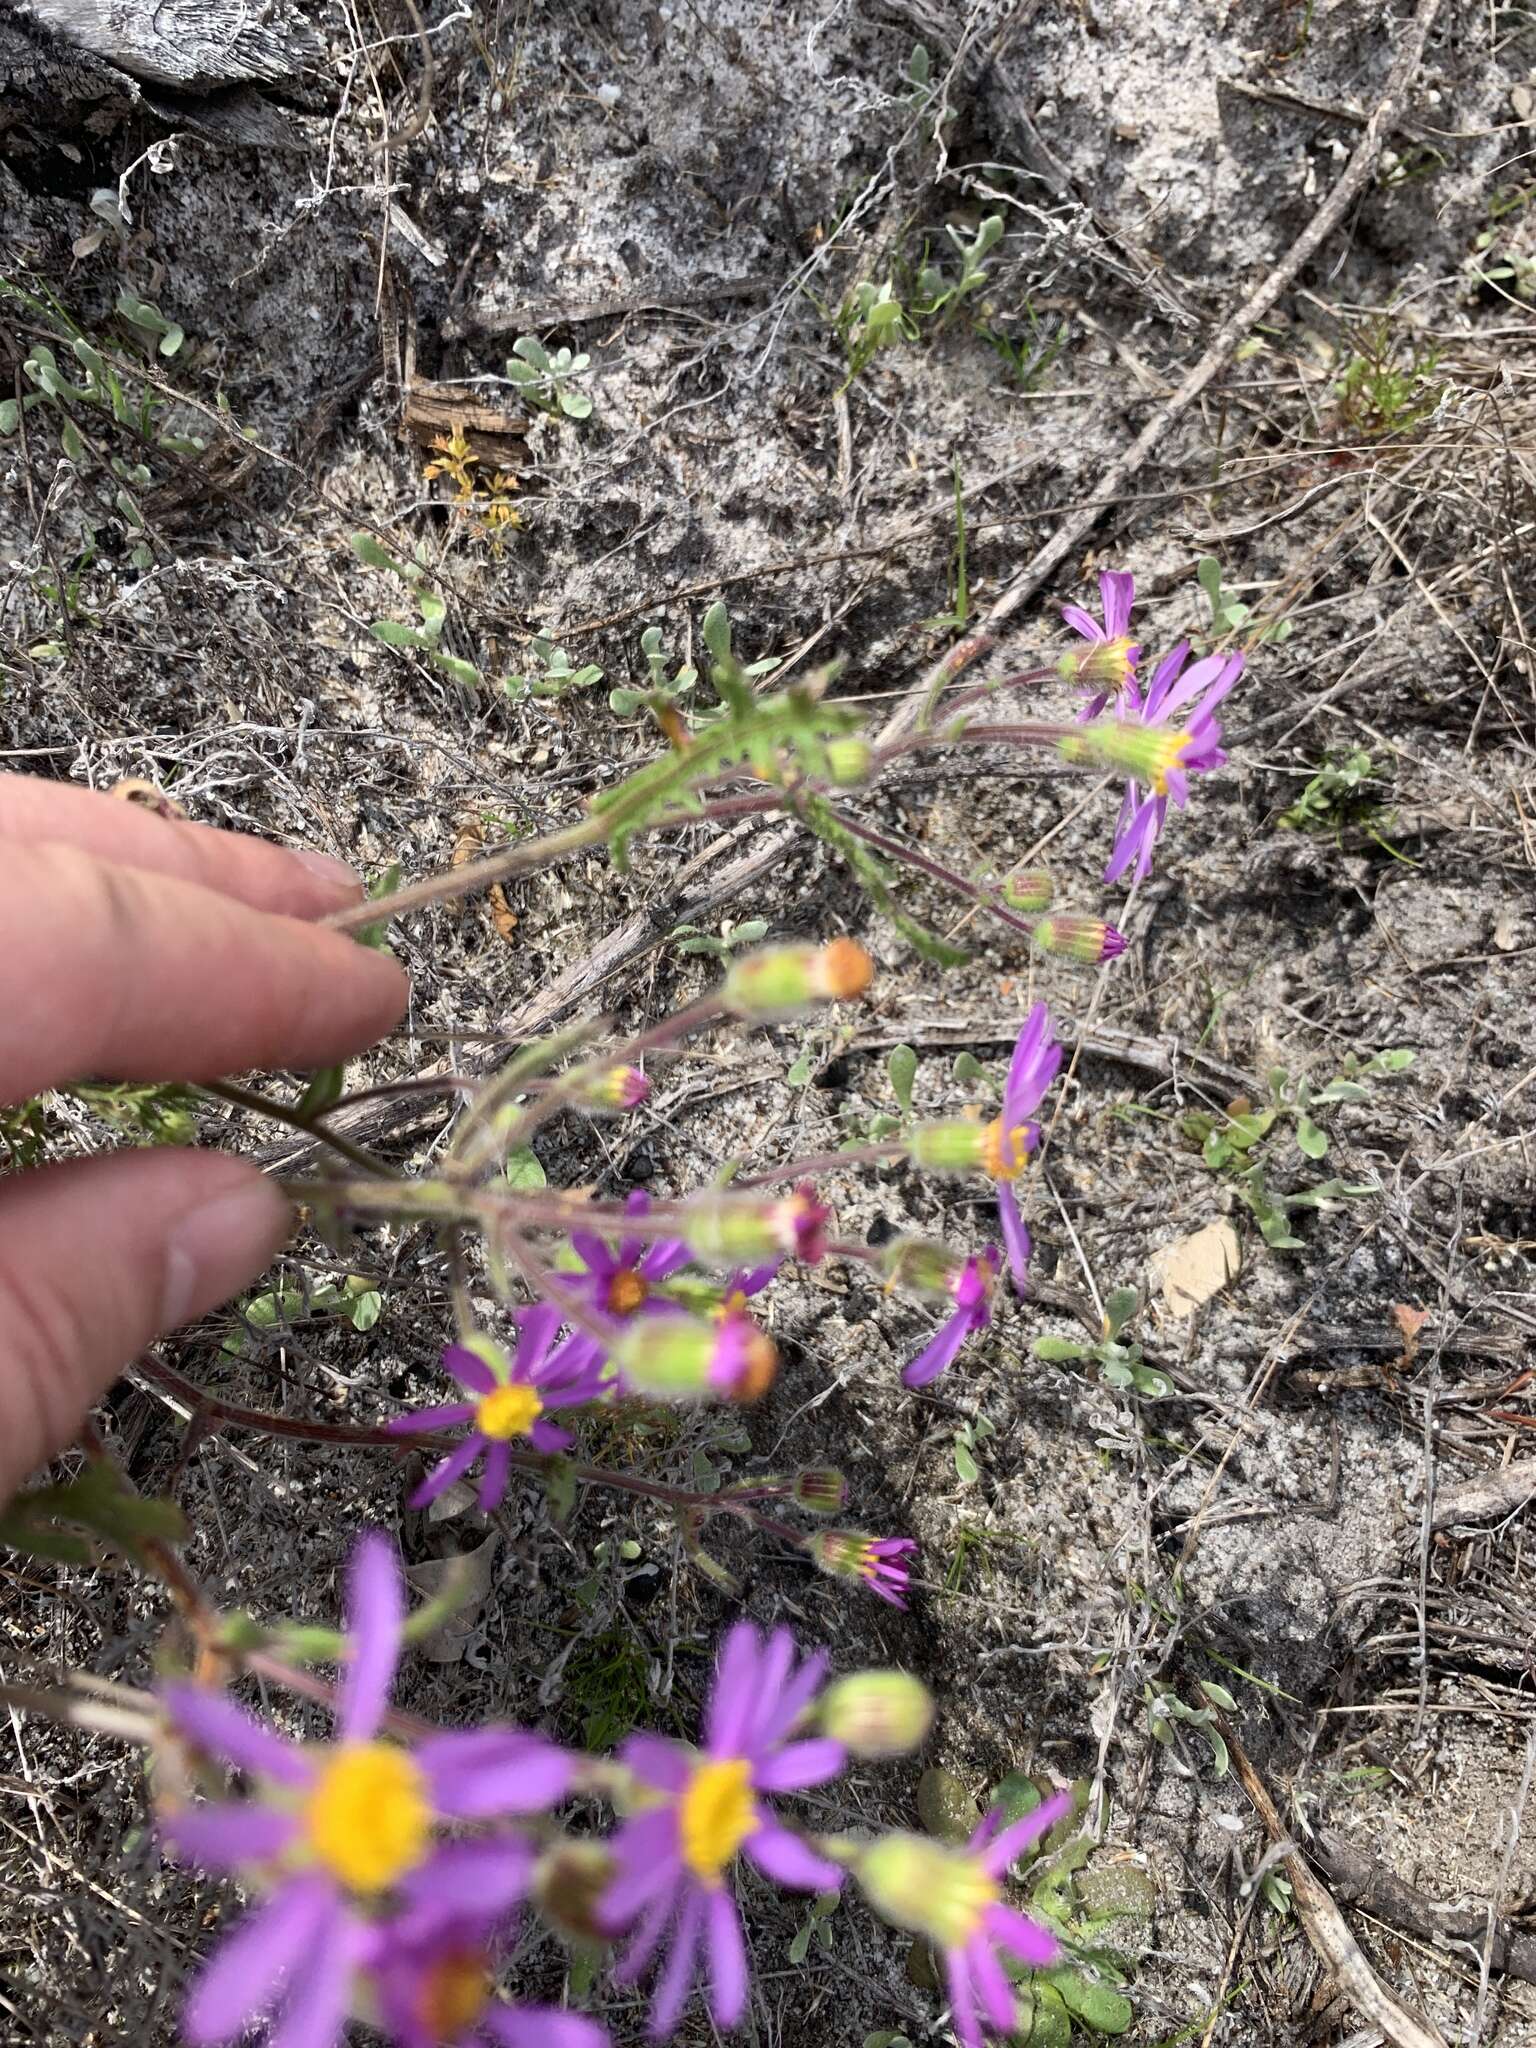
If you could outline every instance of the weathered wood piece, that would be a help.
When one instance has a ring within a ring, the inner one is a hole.
[[[73,44],[134,77],[183,90],[200,91],[231,85],[285,83],[320,64],[326,49],[310,20],[289,0],[9,0],[18,11],[32,16]]]

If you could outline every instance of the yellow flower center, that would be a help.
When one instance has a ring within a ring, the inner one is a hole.
[[[543,1410],[543,1404],[533,1387],[525,1383],[512,1383],[496,1388],[479,1402],[476,1413],[476,1427],[484,1436],[503,1441],[528,1434]]]
[[[607,1307],[611,1313],[621,1316],[629,1316],[639,1310],[649,1298],[649,1287],[645,1278],[636,1269],[624,1268],[614,1274],[607,1289]]]
[[[343,1746],[334,1753],[306,1802],[304,1818],[309,1845],[317,1861],[351,1890],[365,1894],[385,1891],[422,1860],[429,1843],[433,1817],[425,1777],[410,1755],[385,1743],[370,1742]]]
[[[747,1308],[747,1297],[740,1289],[736,1289],[717,1303],[712,1313],[716,1321],[723,1322],[736,1315],[745,1313]]]
[[[491,1995],[491,1979],[485,1956],[476,1951],[449,1952],[425,1974],[416,2013],[429,2039],[435,2044],[456,2043],[480,2017]]]
[[[1001,1898],[1001,1885],[988,1877],[980,1859],[968,1856],[948,1857],[940,1882],[936,1884],[931,1900],[929,1925],[939,1945],[945,1948],[962,1948],[981,1930],[986,1909]]]
[[[718,1886],[722,1873],[757,1824],[751,1787],[751,1766],[744,1758],[700,1763],[680,1801],[680,1832],[683,1857],[690,1870],[707,1886]]]
[[[983,1131],[982,1168],[994,1182],[1011,1183],[1022,1173],[1027,1159],[1024,1125],[1013,1127],[1005,1132],[1001,1118],[990,1121]]]

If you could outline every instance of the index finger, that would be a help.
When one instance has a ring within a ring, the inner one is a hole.
[[[361,885],[345,864],[322,854],[284,849],[262,839],[162,816],[135,803],[117,801],[103,793],[18,775],[0,775],[0,859],[8,858],[12,846],[59,842],[94,856],[199,885],[263,911],[313,919],[360,900]]]
[[[6,850],[0,897],[0,1100],[23,1100],[42,1089],[88,1076],[144,1081],[205,1080],[254,1068],[303,1069],[330,1065],[378,1038],[397,1021],[406,1004],[407,982],[394,961],[310,922],[266,914],[192,883],[94,859],[72,848],[51,843]]]

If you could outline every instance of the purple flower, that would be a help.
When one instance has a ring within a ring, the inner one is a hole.
[[[463,1345],[448,1346],[443,1355],[444,1366],[478,1397],[474,1400],[431,1407],[391,1420],[385,1427],[394,1434],[406,1434],[471,1423],[471,1432],[436,1467],[409,1498],[408,1506],[419,1509],[438,1497],[483,1454],[485,1461],[477,1503],[483,1512],[490,1513],[504,1498],[511,1471],[512,1440],[526,1437],[536,1452],[557,1453],[573,1442],[569,1432],[546,1419],[546,1411],[588,1403],[606,1391],[598,1363],[577,1353],[569,1343],[550,1352],[561,1318],[559,1309],[541,1304],[518,1312],[519,1339],[513,1359],[498,1374],[479,1351]]]
[[[1134,669],[1141,650],[1129,640],[1128,629],[1134,594],[1134,576],[1124,572],[1102,572],[1099,581],[1104,617],[1102,625],[1088,612],[1075,604],[1062,607],[1063,621],[1089,643],[1089,652],[1064,655],[1060,664],[1061,673],[1070,680],[1087,686],[1092,693],[1081,715],[1087,719],[1097,715],[1112,696],[1134,690]]]
[[[799,1662],[790,1630],[781,1627],[763,1639],[749,1622],[740,1622],[726,1637],[706,1713],[703,1752],[646,1734],[630,1738],[620,1759],[656,1799],[624,1823],[610,1845],[619,1869],[599,1912],[604,1924],[615,1930],[635,1924],[634,1936],[615,1973],[621,1983],[642,1976],[670,1932],[669,1951],[657,1984],[650,2024],[654,2039],[673,2031],[701,1963],[711,1982],[711,2009],[717,2026],[733,2027],[745,2013],[749,1975],[742,1926],[727,1874],[740,1851],[771,1879],[790,1888],[814,1891],[838,1889],[842,1873],[777,1820],[756,1794],[797,1791],[823,1784],[843,1770],[844,1746],[827,1738],[789,1739],[820,1688],[828,1662],[822,1653]]]
[[[917,1551],[916,1541],[906,1538],[875,1539],[857,1530],[823,1532],[806,1539],[805,1546],[821,1569],[832,1576],[861,1579],[879,1598],[905,1612],[909,1575],[909,1567],[901,1560]]]
[[[988,1126],[985,1167],[996,1184],[999,1216],[1014,1286],[1021,1295],[1026,1291],[1030,1238],[1012,1187],[1039,1139],[1038,1127],[1031,1120],[1061,1065],[1062,1048],[1053,1035],[1048,1007],[1042,1002],[1034,1005],[1016,1042],[1005,1086],[1001,1116]]]
[[[192,1990],[184,2019],[184,2035],[193,2045],[232,2041],[256,2018],[278,2013],[274,2048],[331,2048],[353,2001],[354,1979],[376,1951],[378,1927],[390,1915],[438,1914],[455,1909],[502,1915],[525,1894],[534,1853],[521,1836],[440,1842],[438,1824],[541,1812],[565,1796],[573,1773],[570,1759],[540,1738],[506,1726],[434,1733],[407,1749],[379,1736],[401,1646],[405,1599],[398,1558],[380,1536],[362,1536],[349,1564],[346,1594],[348,1654],[338,1696],[336,1741],[307,1747],[286,1742],[223,1695],[184,1682],[161,1689],[168,1718],[181,1738],[239,1768],[255,1782],[257,1796],[238,1802],[190,1804],[163,1817],[162,1830],[179,1855],[217,1871],[236,1871],[264,1896],[208,1963]]]
[[[989,1815],[964,1849],[951,1849],[916,1835],[894,1834],[882,1838],[859,1860],[859,1876],[873,1905],[888,1919],[925,1937],[942,1953],[955,2035],[966,2048],[981,2048],[982,2030],[977,2011],[990,2029],[1006,2035],[1017,2025],[1015,1995],[997,1952],[1000,1947],[1031,1968],[1046,1968],[1060,1957],[1059,1943],[1044,1926],[1002,1902],[1002,1883],[1010,1866],[1070,1808],[1070,1797],[1062,1795],[1047,1801],[1009,1828],[997,1832],[998,1814]]]
[[[989,1247],[981,1255],[968,1258],[949,1288],[956,1308],[927,1347],[909,1365],[902,1374],[904,1384],[913,1388],[929,1383],[950,1365],[967,1337],[976,1329],[986,1326],[991,1320],[991,1297],[1000,1262],[997,1252]]]
[[[1121,718],[1138,730],[1128,743],[1139,751],[1146,747],[1151,788],[1146,794],[1134,775],[1127,783],[1105,881],[1112,881],[1133,867],[1133,879],[1140,880],[1150,871],[1153,849],[1164,825],[1170,798],[1181,809],[1187,800],[1189,775],[1207,773],[1225,764],[1226,756],[1221,747],[1221,729],[1213,710],[1235,684],[1244,667],[1244,655],[1208,655],[1182,674],[1190,647],[1183,641],[1157,666],[1143,702],[1133,685]],[[1192,704],[1196,707],[1181,733],[1169,725],[1174,715]]]
[[[657,1290],[691,1261],[690,1247],[679,1237],[650,1241],[633,1237],[623,1239],[615,1249],[594,1232],[574,1231],[570,1241],[582,1265],[578,1273],[562,1276],[598,1315],[615,1324],[615,1335],[636,1317],[677,1312],[679,1304]],[[579,1330],[567,1338],[556,1355],[564,1366],[584,1373],[605,1363],[609,1350],[592,1334]],[[630,1216],[647,1213],[651,1198],[638,1188],[628,1196],[625,1207]]]
[[[403,1922],[379,1933],[370,1968],[371,1987],[380,2018],[398,2048],[487,2048],[487,2044],[504,2044],[504,2048],[607,2048],[608,2034],[593,2021],[552,2007],[513,2007],[496,1998],[493,1991],[495,1921],[492,1916],[461,1912],[429,1922]]]

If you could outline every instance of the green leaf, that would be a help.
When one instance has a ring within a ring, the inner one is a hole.
[[[565,1526],[574,1508],[576,1496],[576,1483],[575,1467],[568,1458],[559,1455],[548,1458],[543,1474],[546,1496],[546,1505],[552,1522],[558,1529]]]
[[[1058,1992],[1069,2013],[1085,2027],[1102,2035],[1120,2035],[1132,2024],[1133,2008],[1122,1994],[1102,1982],[1091,1980],[1074,1969],[1059,1966],[1050,1972],[1050,1982]]]
[[[531,1147],[522,1147],[508,1155],[502,1170],[501,1179],[506,1188],[515,1192],[534,1192],[548,1185],[545,1171]]]
[[[1043,1361],[1064,1363],[1080,1360],[1089,1356],[1091,1347],[1080,1341],[1051,1336],[1043,1336],[1033,1340],[1030,1347],[1033,1356]]]
[[[918,1784],[916,1798],[917,1813],[923,1830],[938,1840],[958,1845],[967,1841],[982,1819],[975,1800],[956,1776],[942,1766],[933,1766],[923,1771]]]
[[[383,1312],[384,1298],[381,1292],[371,1287],[344,1300],[341,1306],[341,1311],[358,1331],[367,1331],[377,1323]]]
[[[808,1085],[812,1077],[813,1067],[812,1049],[807,1045],[800,1052],[786,1076],[787,1085],[798,1088]]]
[[[1104,1311],[1111,1338],[1116,1338],[1136,1311],[1139,1304],[1139,1292],[1134,1286],[1114,1290],[1105,1298]]]
[[[955,1060],[952,1068],[953,1078],[957,1085],[964,1087],[987,1081],[986,1071],[970,1051],[962,1051]]]
[[[1329,1145],[1328,1135],[1303,1112],[1297,1116],[1296,1135],[1298,1145],[1305,1155],[1313,1159],[1320,1159],[1327,1153]]]
[[[369,628],[370,634],[382,643],[392,647],[431,650],[431,638],[421,629],[390,620],[373,621]]]
[[[789,1947],[788,1956],[790,1963],[797,1967],[805,1963],[813,1933],[813,1922],[807,1920],[797,1931]]]
[[[561,409],[567,417],[577,420],[584,420],[592,415],[593,401],[588,395],[576,391],[566,390],[561,392],[559,400]]]
[[[434,648],[431,658],[434,665],[467,688],[477,688],[483,684],[482,674],[475,665],[468,661]]]
[[[8,437],[16,433],[20,422],[20,404],[15,398],[0,400],[0,437]]]
[[[610,690],[608,701],[611,709],[616,715],[625,717],[632,716],[641,709],[645,702],[645,695],[640,691],[632,688],[620,686]]]
[[[349,536],[349,544],[355,556],[364,566],[392,573],[408,581],[413,580],[412,572],[370,534],[359,531]]]
[[[954,1461],[958,1475],[962,1481],[969,1484],[977,1481],[979,1477],[979,1469],[969,1447],[962,1441],[957,1438],[953,1445]]]
[[[917,1070],[917,1054],[910,1045],[903,1043],[893,1048],[888,1058],[887,1073],[894,1095],[906,1115],[912,1114],[912,1093]]]
[[[991,1806],[1002,1811],[1002,1826],[1006,1827],[1023,1818],[1038,1807],[1043,1796],[1039,1786],[1032,1777],[1021,1771],[1014,1771],[1005,1776],[993,1790]]]
[[[1235,1698],[1227,1688],[1219,1682],[1200,1680],[1200,1688],[1208,1700],[1225,1711],[1234,1712],[1238,1710],[1238,1704]]]

